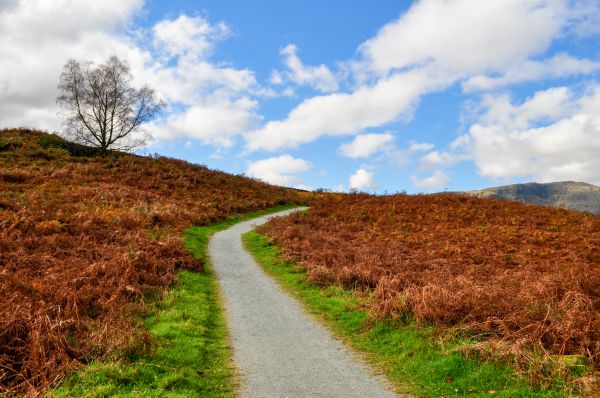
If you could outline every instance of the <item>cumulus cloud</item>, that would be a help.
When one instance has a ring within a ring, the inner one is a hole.
[[[350,176],[349,181],[349,185],[350,189],[359,190],[359,191],[366,190],[372,190],[377,189],[377,185],[374,180],[374,173],[364,168],[358,168],[354,174]]]
[[[422,93],[424,88],[430,90],[441,87],[442,75],[432,76],[430,70],[425,69],[402,73],[383,79],[371,86],[362,87],[351,93],[337,93],[325,96],[318,96],[307,99],[290,112],[285,120],[271,121],[261,128],[246,134],[247,148],[251,151],[260,150],[274,151],[284,148],[294,148],[302,144],[311,142],[326,134],[336,136],[353,135],[367,128],[382,125],[402,117],[410,118],[413,106]]]
[[[352,158],[368,157],[377,152],[382,150],[391,143],[393,142],[394,138],[393,134],[389,133],[384,133],[380,134],[363,134],[355,137],[353,141],[340,145],[340,150],[343,155]]]
[[[525,128],[536,121],[556,119],[571,112],[574,105],[572,102],[572,92],[566,87],[553,87],[536,93],[521,104],[516,106],[512,104],[510,96],[506,94],[496,95],[488,95],[483,97],[482,105],[486,110],[481,117],[481,122],[487,124],[500,124],[514,128]]]
[[[499,76],[476,75],[471,77],[462,83],[463,90],[469,92],[480,90],[491,90],[503,87],[512,84],[549,78],[562,77],[584,74],[589,74],[594,72],[600,70],[600,62],[574,57],[568,54],[561,53],[548,59],[538,60],[527,60],[509,67]]]
[[[419,178],[414,175],[411,176],[411,180],[414,186],[423,189],[428,192],[434,192],[446,187],[449,181],[448,177],[443,171],[439,170],[435,170],[429,177]]]
[[[165,140],[189,137],[200,141],[204,143],[227,148],[233,146],[235,137],[241,132],[249,129],[256,125],[257,119],[255,112],[257,105],[256,101],[245,98],[234,101],[213,102],[206,104],[196,104],[189,107],[185,112],[173,114],[167,118],[166,122],[158,123],[153,126],[153,131],[155,138]]]
[[[212,24],[203,17],[182,15],[176,18],[159,21],[152,29],[153,43],[160,62],[146,73],[148,79],[158,92],[172,104],[179,104],[178,110],[172,110],[168,117],[152,126],[152,132],[157,139],[164,140],[186,137],[198,140],[202,143],[225,147],[233,145],[236,136],[247,130],[254,128],[260,119],[257,113],[258,103],[252,96],[261,90],[252,71],[217,65],[211,62],[209,57],[216,43],[228,37],[230,33],[229,27],[223,23]],[[167,59],[159,59],[163,54],[167,54]]]
[[[317,66],[306,66],[298,56],[298,49],[294,44],[290,44],[280,51],[287,69],[285,72],[273,71],[270,79],[271,83],[276,85],[283,84],[286,79],[298,85],[304,85],[312,87],[321,92],[332,92],[338,90],[339,87],[338,80],[328,67],[322,64]]]
[[[229,28],[223,23],[212,24],[203,17],[182,15],[174,18],[161,20],[148,29],[131,31],[131,21],[142,10],[143,0],[78,1],[74,0],[47,1],[41,0],[25,0],[0,8],[0,52],[3,56],[0,66],[0,118],[5,126],[26,126],[59,131],[61,127],[55,102],[58,80],[62,67],[69,58],[103,63],[112,53],[127,60],[131,67],[135,85],[147,84],[156,90],[158,95],[169,103],[167,118],[149,127],[152,133],[161,140],[185,137],[216,145],[231,145],[236,135],[255,126],[259,120],[256,101],[252,98],[261,90],[252,71],[223,66],[212,62],[209,57],[215,45],[229,35]]]
[[[293,157],[287,154],[276,157],[272,157],[256,161],[250,162],[247,167],[246,172],[248,176],[261,179],[272,184],[291,187],[296,187],[300,189],[305,189],[310,188],[304,185],[297,175],[298,174],[308,170],[312,167],[311,163],[305,160]]]
[[[568,33],[583,37],[589,37],[595,35],[600,34],[600,3],[596,0],[572,0],[570,5],[572,24],[567,27]]]
[[[454,150],[473,160],[481,175],[496,179],[508,180],[518,177],[528,177],[543,182],[561,180],[580,180],[592,182],[600,182],[600,116],[600,86],[596,85],[579,95],[564,87],[552,88],[538,92],[530,98],[519,104],[509,101],[506,96],[486,97],[487,112],[469,128],[468,133],[459,138],[459,143],[454,145]]]
[[[153,29],[153,43],[156,48],[160,50],[162,54],[167,54],[172,57],[193,53],[195,57],[207,56],[213,48],[216,41],[226,38],[230,34],[230,30],[228,26],[222,22],[214,25],[212,25],[205,19],[199,16],[191,17],[184,14],[173,20],[163,20],[154,25]]]
[[[431,151],[422,157],[420,162],[422,170],[431,170],[438,167],[442,166],[446,166],[454,164],[463,159],[461,156],[449,152],[443,151]]]
[[[553,39],[561,30],[567,16],[567,2],[554,0],[536,0],[532,1],[516,0],[489,1],[471,0],[440,1],[436,0],[424,0],[416,3],[397,20],[384,26],[375,37],[365,42],[360,48],[366,62],[366,67],[381,75],[386,75],[391,71],[428,64],[435,64],[438,68],[459,73],[477,72],[493,69],[500,69],[518,60],[524,60],[547,49]]]
[[[176,64],[170,67],[158,66],[140,74],[146,74],[146,80],[165,98],[171,102],[186,105],[190,105],[205,101],[213,101],[218,102],[238,96],[247,96],[256,85],[254,73],[248,70],[225,67],[218,67],[206,61],[197,61],[181,57]]]
[[[284,83],[284,79],[280,71],[275,70],[273,71],[272,71],[269,79],[270,83],[274,85],[280,85]]]
[[[247,149],[272,151],[295,147],[316,140],[325,135],[337,136],[358,134],[368,128],[376,128],[401,119],[410,120],[412,113],[422,95],[444,89],[459,82],[474,78],[465,87],[499,86],[520,80],[591,72],[596,70],[595,62],[580,59],[564,54],[553,59],[550,66],[541,67],[530,60],[545,53],[555,39],[574,30],[575,24],[582,23],[582,2],[563,0],[505,0],[501,1],[459,0],[451,1],[423,0],[413,4],[400,18],[387,24],[373,37],[359,47],[359,59],[349,64],[358,86],[350,93],[338,92],[306,99],[297,106],[282,120],[271,121],[262,127],[246,134]],[[534,72],[517,70],[524,64]],[[500,81],[487,82],[495,76],[500,76]]]
[[[0,12],[0,51],[2,58],[0,65],[0,118],[5,126],[27,126],[55,130],[60,128],[55,102],[58,80],[62,67],[68,58],[77,58],[95,61],[104,61],[110,54],[127,55],[138,64],[145,64],[147,56],[145,52],[133,45],[132,41],[124,36],[123,30],[128,20],[139,11],[142,5],[142,0],[109,0],[100,2],[27,0],[29,1],[13,2]]]

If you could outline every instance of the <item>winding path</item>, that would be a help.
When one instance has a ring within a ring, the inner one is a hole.
[[[299,303],[287,294],[268,276],[262,271],[242,245],[241,235],[274,216],[289,214],[293,209],[241,223],[214,235],[209,244],[209,252],[223,293],[226,314],[231,335],[235,362],[242,376],[240,393],[241,397],[261,398],[294,397],[395,397],[390,389],[325,329],[303,311]]]

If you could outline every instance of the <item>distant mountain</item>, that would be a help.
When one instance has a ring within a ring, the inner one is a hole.
[[[574,210],[591,212],[596,214],[600,214],[600,187],[588,183],[567,181],[565,182],[539,183],[530,183],[518,184],[496,187],[479,190],[467,191],[466,193],[474,196],[492,198],[520,201],[526,203],[555,206]]]

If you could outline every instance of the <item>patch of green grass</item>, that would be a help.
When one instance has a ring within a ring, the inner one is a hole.
[[[213,234],[228,228],[240,222],[246,221],[260,216],[294,208],[298,206],[292,205],[279,205],[267,209],[254,211],[242,214],[219,223],[207,226],[192,227],[184,232],[184,237],[186,240],[186,247],[193,252],[195,256],[204,260],[206,264],[210,264],[207,252],[208,241]]]
[[[70,376],[53,394],[57,397],[202,397],[206,396],[229,397],[234,396],[233,369],[230,363],[230,353],[226,338],[227,332],[221,315],[213,277],[208,273],[203,274],[181,271],[179,275],[179,286],[159,302],[153,304],[153,310],[145,322],[157,345],[153,353],[130,358],[126,361],[97,363],[87,366]]]
[[[235,372],[231,362],[231,353],[216,280],[207,253],[207,245],[211,235],[236,223],[262,215],[284,210],[295,206],[277,206],[270,209],[252,212],[209,226],[188,228],[184,234],[186,247],[197,257],[205,260],[205,273],[179,271],[179,284],[162,299],[151,304],[151,310],[144,321],[156,345],[152,353],[133,356],[116,361],[93,363],[69,375],[52,394],[56,397],[233,397],[235,393]]]
[[[478,360],[452,351],[448,344],[461,345],[466,341],[445,342],[444,348],[440,343],[434,327],[419,328],[411,322],[375,321],[368,319],[367,303],[369,296],[361,296],[338,286],[321,287],[308,283],[305,274],[292,263],[281,260],[277,248],[265,237],[251,230],[243,236],[244,243],[262,267],[303,303],[309,311],[324,321],[327,326],[359,352],[377,369],[383,372],[396,387],[399,392],[415,394],[420,397],[559,397],[564,396],[560,383],[551,388],[531,387],[528,379],[518,375],[508,364]]]

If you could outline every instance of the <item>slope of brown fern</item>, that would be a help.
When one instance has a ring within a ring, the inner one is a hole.
[[[157,294],[174,283],[177,267],[202,271],[202,264],[183,249],[180,234],[187,226],[207,224],[242,212],[283,204],[305,202],[308,194],[273,186],[247,178],[227,174],[173,159],[141,157],[116,153],[105,157],[97,156],[92,149],[68,143],[55,136],[27,130],[0,130],[0,296],[3,304],[0,308],[0,394],[18,391],[34,392],[56,380],[71,366],[118,351],[123,352],[143,346],[147,338],[142,330],[134,324],[132,314],[144,309],[144,298]]]
[[[287,256],[298,261],[315,283],[339,283],[351,287],[374,288],[376,315],[390,317],[410,316],[420,323],[431,323],[443,326],[461,325],[479,335],[511,342],[521,346],[535,347],[550,354],[578,354],[587,356],[597,368],[600,364],[600,216],[591,214],[497,200],[447,194],[413,196],[401,195],[382,197],[359,195],[324,198],[313,204],[309,214],[297,214],[272,221],[259,229],[279,245]]]

